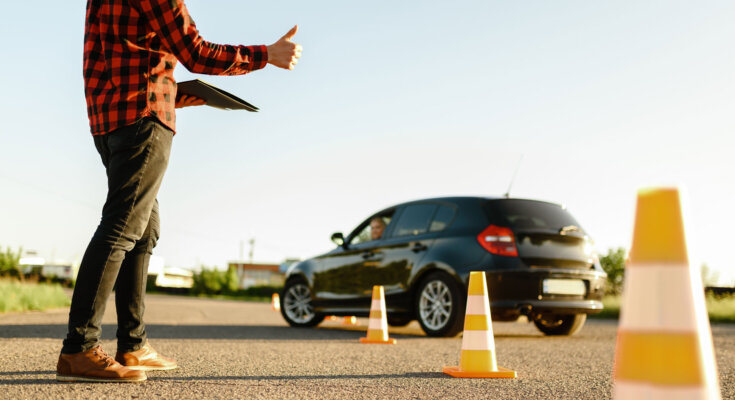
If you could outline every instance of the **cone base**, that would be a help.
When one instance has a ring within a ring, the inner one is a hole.
[[[390,338],[386,341],[378,340],[371,340],[365,337],[361,337],[360,340],[361,343],[372,344],[396,344],[398,340]]]
[[[498,367],[498,371],[487,371],[477,372],[461,371],[459,366],[444,366],[443,369],[443,373],[447,374],[453,377],[460,378],[517,378],[517,374],[516,371],[511,370],[500,367]]]

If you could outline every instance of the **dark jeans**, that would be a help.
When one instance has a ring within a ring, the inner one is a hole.
[[[143,118],[137,122],[101,136],[94,136],[94,142],[106,169],[108,180],[108,195],[103,208],[101,221],[88,246],[81,263],[72,299],[67,336],[63,343],[62,353],[75,353],[88,350],[97,346],[101,333],[101,322],[109,295],[115,286],[115,301],[118,320],[117,338],[119,351],[125,352],[138,350],[146,341],[145,326],[143,322],[144,302],[148,263],[159,236],[159,215],[156,197],[168,163],[173,133],[154,118]]]

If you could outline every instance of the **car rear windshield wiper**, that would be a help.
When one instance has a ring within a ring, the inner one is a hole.
[[[574,225],[568,225],[561,228],[560,227],[559,234],[561,235],[565,235],[570,232],[577,231],[581,231],[581,230],[578,226]]]

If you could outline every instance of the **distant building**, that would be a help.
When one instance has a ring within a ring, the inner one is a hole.
[[[284,283],[284,279],[285,275],[279,271],[280,264],[256,264],[229,262],[229,268],[235,268],[238,277],[239,287],[243,289],[254,286],[282,286]]]
[[[193,285],[193,271],[181,268],[169,267],[164,266],[164,258],[157,256],[151,256],[149,263],[148,274],[148,279],[149,283],[158,288],[163,289],[190,289]]]
[[[37,279],[55,281],[67,283],[74,281],[78,272],[79,267],[79,263],[56,262],[52,264],[47,263],[43,257],[38,256],[35,251],[27,251],[24,256],[20,258],[19,265],[22,273],[27,277],[36,277]]]

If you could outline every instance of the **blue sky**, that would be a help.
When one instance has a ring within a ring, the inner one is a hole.
[[[297,2],[293,1],[247,2],[188,0],[187,4],[205,40],[234,44],[271,44],[294,24],[301,26],[294,40],[305,47],[300,64],[291,72],[272,67],[241,77],[194,76],[178,66],[177,80],[199,78],[229,90],[261,108],[261,113],[229,112],[203,107],[180,110],[171,162],[161,191],[162,237],[156,252],[174,267],[222,266],[239,256],[240,242],[255,237],[255,261],[279,262],[288,257],[307,257],[331,249],[330,233],[349,230],[371,213],[394,203],[425,197],[453,195],[503,195],[519,159],[523,158],[513,188],[513,195],[563,202],[593,237],[600,251],[619,246],[629,247],[637,189],[654,185],[682,185],[686,191],[685,209],[692,262],[719,269],[723,282],[735,279],[729,236],[735,223],[735,162],[730,155],[734,146],[735,70],[735,4],[729,1],[686,2],[678,1],[597,2],[581,1],[454,1]],[[0,76],[3,85],[0,172],[0,244],[36,250],[47,258],[79,259],[98,221],[105,194],[105,174],[88,132],[81,72],[84,1],[39,4],[22,2],[5,5],[7,18],[0,31],[7,40]]]

